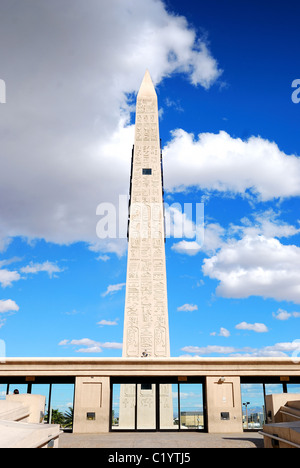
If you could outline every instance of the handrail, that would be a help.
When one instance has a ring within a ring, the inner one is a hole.
[[[264,431],[261,431],[257,432],[261,435],[283,442],[289,445],[293,446],[297,448],[300,448],[300,445],[292,442],[285,439],[283,439],[277,436],[263,432]]]
[[[289,416],[293,417],[300,420],[300,416],[296,415],[293,414],[286,411],[280,410],[280,413],[285,414]]]

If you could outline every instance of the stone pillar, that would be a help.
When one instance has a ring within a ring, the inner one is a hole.
[[[209,433],[243,433],[242,414],[242,407],[240,383],[240,377],[214,377],[208,376],[206,380],[207,410],[208,430]]]
[[[109,432],[110,402],[110,381],[109,377],[76,377],[75,388],[74,414],[73,429],[73,433],[105,433]]]

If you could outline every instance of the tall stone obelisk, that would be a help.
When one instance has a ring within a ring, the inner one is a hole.
[[[149,72],[146,72],[137,97],[134,147],[132,157],[128,235],[128,255],[126,289],[123,346],[123,358],[158,358],[170,356],[165,249],[165,229],[164,224],[162,160],[160,144],[157,96]],[[172,385],[160,385],[158,390],[155,384],[146,385],[122,384],[120,391],[119,427],[125,429],[153,429],[157,428],[156,408],[159,403],[160,411],[160,428],[168,428],[173,425]],[[158,394],[160,401],[155,401]]]
[[[163,196],[163,180],[158,117],[158,107],[157,96],[149,72],[146,72],[137,97],[135,133],[131,177],[128,254],[123,347],[123,357],[170,357],[166,270]]]

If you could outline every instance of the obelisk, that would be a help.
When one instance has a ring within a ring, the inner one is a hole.
[[[123,357],[166,357],[170,356],[166,274],[163,196],[163,185],[162,162],[159,131],[157,95],[148,70],[146,72],[137,97],[135,132],[131,177],[128,253],[123,346]]]
[[[157,95],[149,73],[147,70],[137,96],[136,110],[135,137],[132,155],[128,231],[128,255],[124,323],[123,358],[141,358],[145,359],[169,357],[170,353],[166,272],[164,210],[163,205],[163,174],[161,149],[160,144]],[[172,385],[160,385],[158,393],[155,384],[122,384],[120,391],[120,404],[119,427],[125,429],[153,429],[157,428],[156,409],[158,403],[160,408],[160,428],[168,428],[173,425]],[[159,394],[160,402],[155,401]]]

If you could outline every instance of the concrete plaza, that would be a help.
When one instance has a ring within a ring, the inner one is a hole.
[[[263,436],[256,432],[250,433],[250,432],[235,434],[213,434],[192,432],[188,433],[153,432],[153,433],[126,433],[83,434],[71,434],[65,433],[60,436],[59,443],[59,448],[154,448],[158,449],[165,448],[176,448],[188,450],[194,448],[264,448]]]

